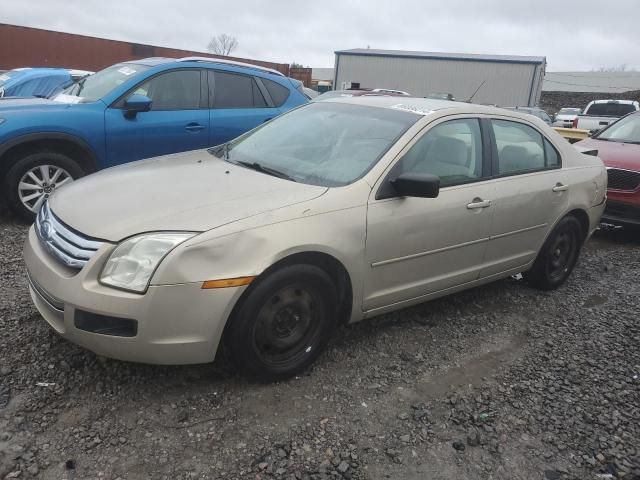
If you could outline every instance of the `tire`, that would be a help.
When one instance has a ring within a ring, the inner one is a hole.
[[[567,280],[577,263],[584,238],[584,234],[578,220],[573,216],[566,216],[556,225],[542,247],[531,269],[523,274],[524,279],[533,287],[542,290],[552,290],[558,288]]]
[[[73,159],[65,154],[48,151],[36,151],[28,153],[17,160],[8,171],[3,182],[3,188],[8,208],[17,216],[28,222],[32,222],[40,206],[53,192],[60,185],[84,176],[85,172]],[[29,198],[36,194],[40,195]]]
[[[232,316],[225,335],[224,342],[227,356],[237,370],[244,375],[266,381],[286,378],[302,372],[314,362],[326,346],[336,326],[338,298],[334,283],[325,271],[313,265],[299,264],[284,267],[257,281]]]

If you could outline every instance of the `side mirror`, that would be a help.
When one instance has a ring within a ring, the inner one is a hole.
[[[125,100],[124,105],[124,114],[126,118],[134,118],[137,114],[137,113],[149,111],[151,109],[152,101],[149,97],[139,94],[133,94]]]
[[[417,173],[404,173],[390,181],[397,195],[410,197],[435,198],[439,196],[440,178],[434,175]]]

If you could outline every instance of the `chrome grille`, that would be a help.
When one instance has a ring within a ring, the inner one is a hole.
[[[636,172],[622,169],[612,168],[607,168],[608,178],[608,188],[612,189],[632,191],[636,189],[640,186],[640,172]]]
[[[35,229],[41,245],[53,256],[65,265],[71,268],[80,269],[88,262],[98,249],[102,246],[103,242],[87,237],[73,231],[59,220],[53,213],[46,202],[38,213],[35,223]]]

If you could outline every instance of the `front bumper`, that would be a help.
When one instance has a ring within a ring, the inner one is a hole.
[[[213,361],[226,321],[245,287],[227,288],[208,290],[201,289],[202,282],[155,286],[150,286],[144,296],[110,288],[100,284],[98,278],[101,268],[114,245],[103,246],[79,272],[63,266],[42,248],[32,226],[24,248],[24,257],[30,282],[30,291],[33,302],[43,317],[57,333],[70,341],[101,355],[122,360],[155,364],[184,364],[203,363]],[[86,323],[87,313],[102,317],[120,319],[135,323],[135,333],[129,336],[114,334],[95,333],[86,329]]]

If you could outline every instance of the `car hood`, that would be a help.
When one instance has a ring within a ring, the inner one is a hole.
[[[327,191],[326,187],[307,185],[275,177],[226,162],[203,150],[199,150],[140,161],[104,170],[74,182],[56,192],[50,200],[50,206],[55,215],[72,228],[91,237],[112,241],[117,241],[137,233],[165,230],[204,231],[236,221],[318,197]]]
[[[20,98],[18,97],[8,97],[0,99],[0,114],[4,114],[11,111],[17,111],[21,112],[28,111],[37,111],[41,112],[48,111],[57,111],[64,110],[73,106],[71,103],[65,103],[48,99],[35,97]]]
[[[575,145],[581,147],[598,150],[598,155],[607,167],[612,167],[625,169],[629,170],[640,171],[640,145],[634,144],[599,140],[596,138],[590,138],[576,143]]]

